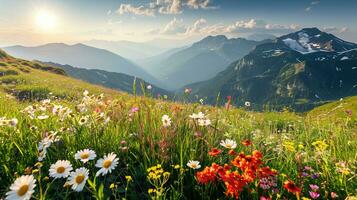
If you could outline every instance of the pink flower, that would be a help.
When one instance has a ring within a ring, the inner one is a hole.
[[[310,191],[309,192],[310,196],[312,199],[316,199],[319,198],[320,194],[316,192]]]
[[[339,197],[335,192],[331,192],[331,198],[333,198],[334,199]]]
[[[319,186],[312,184],[308,185],[310,186],[311,190],[316,191],[319,189]]]

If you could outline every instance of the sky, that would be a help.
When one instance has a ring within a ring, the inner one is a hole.
[[[177,41],[184,44],[189,43],[209,35],[218,35],[222,34],[228,37],[246,37],[252,34],[273,34],[277,36],[296,31],[305,27],[317,27],[322,30],[333,34],[347,41],[357,42],[357,0],[351,0],[209,0],[86,0],[0,0],[0,46],[17,45],[24,45],[31,46],[55,42],[62,42],[70,44],[96,39],[101,40],[126,40],[138,42],[157,41],[158,46],[162,40]]]

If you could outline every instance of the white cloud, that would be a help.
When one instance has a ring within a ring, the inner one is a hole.
[[[324,27],[323,30],[327,32],[340,33],[344,33],[350,30],[349,29],[348,27],[344,27],[340,28],[335,27],[331,26],[333,27]]]
[[[168,35],[177,36],[185,36],[187,37],[197,35],[210,35],[225,34],[229,34],[233,35],[243,33],[243,34],[250,33],[262,33],[279,34],[283,34],[291,32],[296,31],[301,27],[295,24],[288,25],[284,25],[267,23],[263,20],[256,19],[242,20],[236,21],[235,23],[226,25],[222,24],[216,24],[210,25],[206,19],[202,18],[196,20],[190,25],[185,25],[182,19],[173,18],[170,22],[160,29],[156,29],[149,32],[149,33],[156,34]]]
[[[300,26],[294,24],[288,25],[274,24],[270,24],[264,21],[265,20],[254,19],[251,19],[247,20],[241,20],[229,25],[225,28],[225,32],[228,33],[245,33],[250,32],[254,33],[261,32],[277,33],[281,32],[283,33],[300,28]]]
[[[155,10],[151,9],[152,8],[147,8],[143,6],[139,6],[137,7],[133,6],[130,4],[121,4],[118,10],[117,11],[118,14],[122,15],[126,13],[131,13],[137,15],[154,16],[155,14]]]
[[[307,12],[312,11],[310,10],[321,2],[318,0],[314,1],[313,1],[309,4],[310,5],[306,7],[305,10]]]
[[[163,14],[181,14],[183,11],[185,7],[193,9],[214,9],[218,7],[211,6],[210,3],[211,0],[153,0],[146,6],[142,5],[138,6],[134,6],[130,4],[121,4],[117,12],[117,13],[121,15],[127,13],[138,15],[154,16],[156,13]]]
[[[167,24],[165,26],[162,30],[159,30],[159,33],[161,34],[176,35],[174,34],[184,33],[186,29],[185,25],[183,24],[183,20],[181,19],[177,19],[175,18],[172,20]]]

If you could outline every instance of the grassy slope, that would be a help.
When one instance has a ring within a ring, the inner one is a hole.
[[[42,177],[48,175],[49,165],[59,159],[69,159],[76,169],[83,165],[73,159],[74,153],[80,149],[91,148],[97,152],[98,158],[109,152],[116,152],[120,159],[118,168],[105,179],[99,177],[98,182],[103,183],[106,196],[112,194],[109,186],[112,182],[118,185],[117,195],[123,195],[126,183],[124,176],[131,175],[135,181],[129,185],[128,199],[148,198],[147,189],[153,187],[146,181],[146,168],[159,163],[163,164],[164,169],[171,172],[170,180],[164,187],[170,188],[167,198],[199,198],[203,197],[222,198],[223,192],[213,187],[202,193],[204,187],[198,185],[193,176],[193,170],[184,171],[184,178],[177,183],[178,175],[170,166],[177,164],[187,169],[186,164],[189,159],[200,160],[203,167],[220,160],[208,156],[207,151],[212,147],[219,147],[219,140],[226,138],[232,138],[238,142],[244,139],[252,140],[254,149],[262,150],[266,163],[295,181],[298,173],[296,155],[301,154],[303,165],[311,165],[322,176],[317,180],[307,180],[303,192],[307,197],[308,183],[327,183],[322,190],[327,192],[336,191],[341,197],[356,194],[356,178],[350,175],[344,176],[336,172],[335,163],[339,161],[348,161],[350,169],[354,170],[357,148],[356,139],[356,111],[351,118],[342,112],[329,121],[319,120],[317,113],[330,111],[334,104],[328,104],[309,113],[307,118],[287,112],[279,113],[257,113],[239,109],[226,110],[221,108],[202,106],[198,104],[186,105],[166,102],[145,97],[135,98],[129,95],[69,78],[62,75],[51,73],[43,69],[36,69],[20,64],[18,60],[9,65],[9,58],[2,61],[7,65],[0,67],[3,70],[15,70],[18,74],[1,76],[0,107],[0,116],[19,118],[17,129],[0,127],[0,183],[0,198],[4,195],[14,178],[14,173],[22,175],[26,167],[33,167],[37,159],[37,145],[46,131],[58,131],[62,140],[51,147],[42,169]],[[99,122],[86,126],[77,125],[79,118],[84,115],[92,116],[93,112],[83,113],[74,112],[73,118],[61,122],[55,115],[43,121],[36,119],[32,120],[19,111],[28,105],[38,103],[34,101],[18,101],[19,94],[31,94],[29,100],[48,98],[52,98],[54,103],[68,106],[75,110],[74,106],[79,103],[82,93],[86,89],[95,94],[104,93],[112,103],[104,111],[112,119],[108,125],[102,126]],[[62,180],[55,180],[48,192],[48,198],[63,198],[68,194],[70,198],[85,198],[90,196],[88,190],[83,193],[66,193]],[[189,121],[188,114],[201,111],[206,113],[212,121],[212,127],[197,127]],[[312,143],[318,140],[326,142],[329,147],[319,156]],[[172,119],[172,127],[162,128],[161,117],[167,113]],[[91,181],[97,169],[92,162],[86,166],[90,169]],[[139,112],[128,118],[129,110],[133,107],[139,107]],[[250,148],[238,144],[237,151],[251,152]],[[127,142],[128,152],[120,150],[123,140]],[[355,111],[356,97],[347,100]],[[252,196],[242,192],[242,198],[257,198],[256,194]],[[279,189],[281,184],[287,177],[279,175]],[[69,128],[73,131],[60,132],[61,127]],[[287,142],[292,142],[293,149],[289,152]],[[202,133],[203,139],[193,136],[198,132]],[[28,127],[37,126],[39,130],[33,131]],[[292,198],[285,190],[282,195]],[[9,96],[6,91],[16,96]],[[27,69],[26,73],[19,69]],[[52,96],[63,98],[59,100]],[[46,180],[41,183],[46,186]]]

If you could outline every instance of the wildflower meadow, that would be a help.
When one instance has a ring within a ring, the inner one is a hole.
[[[1,114],[0,139],[1,160],[0,177],[0,196],[7,199],[175,199],[353,199],[357,192],[356,169],[356,117],[354,113],[344,113],[335,116],[299,115],[289,112],[269,112],[261,113],[250,111],[248,105],[244,108],[204,106],[200,103],[192,104],[181,104],[143,97],[128,97],[124,100],[103,94],[93,94],[85,89],[82,95],[71,100],[52,97],[38,101],[18,102],[9,95],[2,95],[0,99]]]

